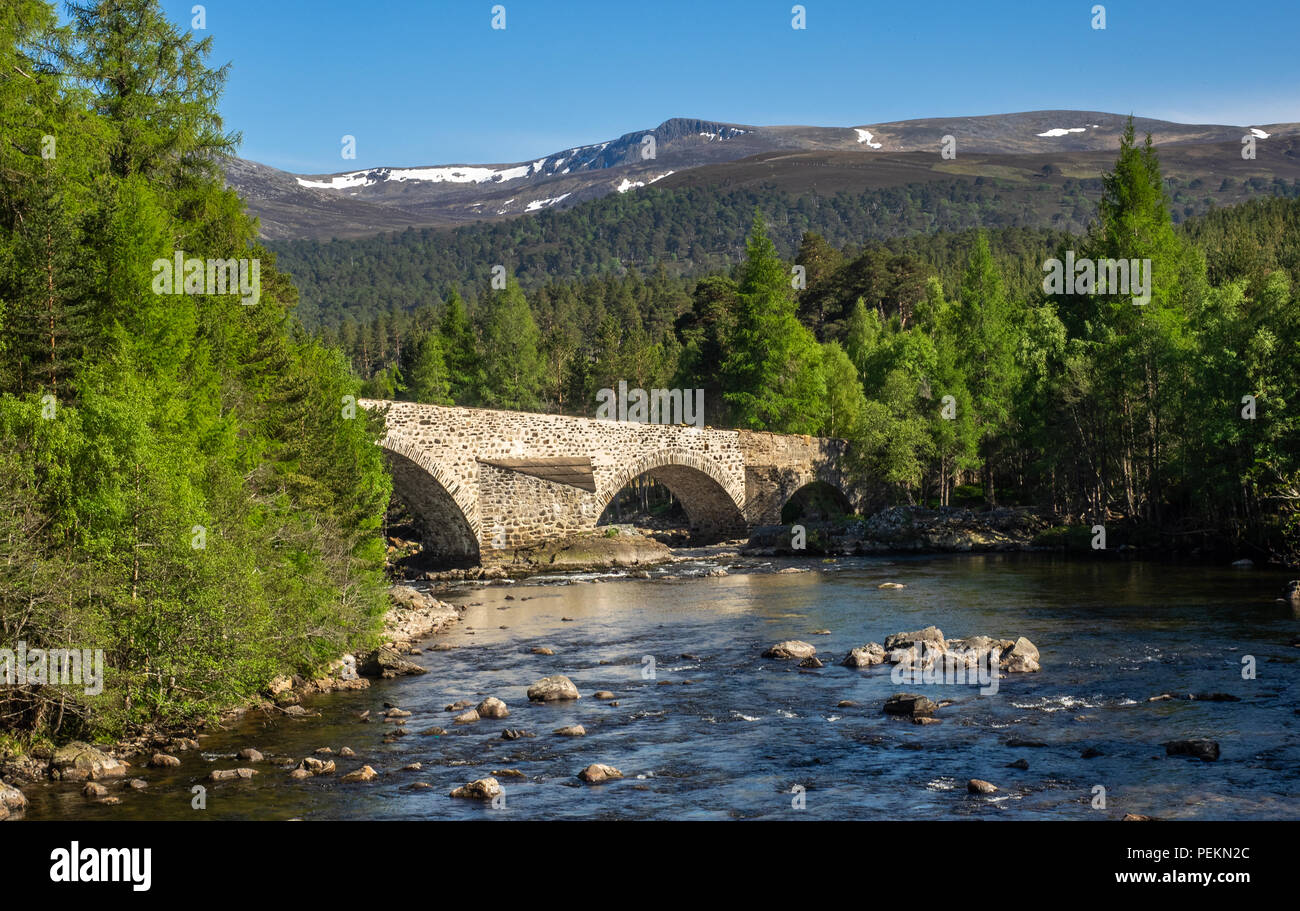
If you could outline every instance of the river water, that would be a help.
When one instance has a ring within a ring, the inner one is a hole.
[[[1040,555],[1014,554],[773,561],[706,556],[656,571],[650,580],[556,577],[439,593],[442,598],[469,606],[459,626],[436,640],[452,647],[415,657],[431,674],[372,684],[370,690],[315,697],[304,704],[319,717],[251,719],[205,738],[177,770],[143,770],[147,791],[123,790],[119,806],[92,805],[73,784],[28,787],[29,818],[442,819],[1099,819],[1134,814],[1187,819],[1300,819],[1300,649],[1288,645],[1300,624],[1291,607],[1277,600],[1285,574],[1151,563],[1074,561]],[[887,667],[857,670],[837,664],[852,647],[934,623],[948,636],[1028,637],[1040,649],[1042,672],[1005,676],[992,696],[966,685],[894,685]],[[900,688],[955,702],[938,710],[942,724],[919,726],[881,714],[882,703]],[[322,746],[355,750],[335,775],[291,782],[285,769]],[[766,646],[789,637],[814,643],[827,666],[815,671],[759,657]],[[512,711],[508,719],[453,726],[447,703],[501,697]],[[549,674],[567,674],[584,695],[577,703],[528,704],[526,687]],[[504,807],[447,797],[451,788],[506,768]],[[213,784],[201,781],[211,769],[243,766],[232,755],[250,745],[268,756],[255,780]],[[1164,740],[1201,737],[1219,740],[1223,757],[1214,763],[1165,755]],[[574,776],[592,761],[616,766],[626,778],[592,787]],[[385,702],[411,711],[406,736],[386,744]],[[1148,700],[1154,694],[1231,693],[1239,702]],[[338,776],[366,762],[382,774],[371,783],[342,783]],[[988,797],[966,793],[967,779],[986,778],[1001,789]],[[585,725],[587,737],[564,738],[550,732],[569,723]],[[191,786],[207,786],[207,809],[192,808]],[[506,727],[533,731],[536,737],[506,741]],[[1255,680],[1242,677],[1244,656],[1254,656]],[[617,707],[591,697],[599,689],[612,691]],[[906,583],[903,590],[878,590],[884,580]],[[433,725],[447,728],[444,735],[420,735]],[[550,646],[553,656],[531,654],[534,646]],[[813,571],[778,575],[788,565]],[[1028,770],[1007,767],[1023,757]],[[728,575],[705,575],[720,564]]]

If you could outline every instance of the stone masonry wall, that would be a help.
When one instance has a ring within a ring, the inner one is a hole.
[[[397,494],[431,526],[429,540],[441,548],[471,548],[476,541],[483,559],[499,551],[594,527],[605,506],[627,482],[646,472],[667,485],[682,503],[695,529],[738,533],[748,526],[778,521],[782,506],[793,492],[813,479],[839,483],[832,465],[841,442],[754,432],[600,420],[576,417],[367,400],[360,405],[385,412],[386,435],[378,442],[390,452]],[[482,460],[562,458],[590,458],[595,493],[486,463]]]

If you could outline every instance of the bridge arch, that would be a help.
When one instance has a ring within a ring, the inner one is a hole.
[[[849,497],[839,486],[825,479],[813,476],[802,479],[798,487],[790,491],[780,509],[780,520],[783,525],[802,520],[821,521],[852,512],[852,505]]]
[[[470,491],[417,445],[411,442],[389,439],[380,441],[387,455],[394,486],[394,495],[409,508],[418,525],[427,550],[440,559],[479,561],[480,556],[480,524],[477,500]]]
[[[600,511],[604,510],[622,488],[637,477],[648,475],[668,488],[678,500],[690,521],[693,530],[702,534],[730,534],[743,532],[746,526],[743,509],[744,499],[743,484],[728,478],[713,460],[698,453],[674,448],[657,450],[616,468],[612,475],[597,488],[596,501]]]

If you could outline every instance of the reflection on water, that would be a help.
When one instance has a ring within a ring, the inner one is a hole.
[[[715,564],[677,566],[655,579],[559,584],[553,579],[462,590],[443,597],[469,606],[461,625],[438,640],[453,647],[416,657],[431,673],[310,700],[315,719],[259,718],[203,739],[203,755],[185,754],[179,770],[142,770],[150,789],[122,792],[119,807],[92,806],[73,784],[29,787],[29,818],[673,818],[1114,818],[1132,812],[1168,818],[1299,818],[1300,752],[1295,614],[1277,598],[1284,575],[1143,563],[1073,562],[1031,554],[910,558],[848,558],[826,563],[730,560],[730,575],[703,577]],[[1004,677],[997,695],[981,696],[976,688],[938,685],[905,687],[953,704],[940,709],[941,724],[918,726],[881,715],[881,703],[897,690],[885,668],[854,670],[837,665],[850,648],[933,623],[948,635],[1027,636],[1041,650],[1042,673]],[[372,783],[341,783],[338,775],[291,782],[286,769],[321,747],[354,749],[356,758],[337,759],[340,774],[368,763],[382,774]],[[207,785],[207,810],[192,810],[190,788],[214,769],[246,765],[232,757],[249,745],[267,755],[255,780]],[[813,671],[759,657],[766,646],[789,637],[813,642],[827,667]],[[548,674],[568,674],[585,697],[576,703],[529,705],[527,685]],[[512,714],[507,718],[455,726],[444,706],[489,695],[504,699]],[[447,797],[451,788],[504,769],[505,808]],[[1194,737],[1218,739],[1223,757],[1215,764],[1164,755],[1163,741]],[[574,776],[592,761],[619,767],[626,779],[597,786],[582,785]],[[383,743],[394,727],[378,717],[387,702],[411,712],[405,737]],[[1232,693],[1240,702],[1147,701],[1154,694]],[[989,797],[966,794],[967,779],[986,778],[1002,789]],[[583,724],[587,737],[557,737],[554,728]],[[1254,656],[1258,679],[1241,679],[1242,657]],[[536,737],[504,741],[506,727],[530,730]],[[1096,785],[1106,788],[1106,810],[1091,807]],[[793,787],[804,788],[805,809],[792,809]],[[785,566],[813,566],[818,571],[776,575]],[[904,581],[904,590],[877,590],[882,581]],[[599,689],[613,692],[613,701],[591,698]],[[1028,770],[1007,767],[1023,757]]]

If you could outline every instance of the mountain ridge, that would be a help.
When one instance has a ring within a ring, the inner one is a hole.
[[[953,169],[937,167],[941,143],[952,136],[957,158],[1015,156],[1018,166],[1041,155],[1044,164],[1116,149],[1128,116],[1093,111],[1045,110],[1007,114],[928,118],[840,127],[796,125],[765,126],[674,116],[651,129],[633,131],[604,142],[572,147],[524,162],[367,168],[323,174],[295,174],[238,158],[227,160],[227,178],[261,220],[263,238],[279,240],[357,237],[412,227],[440,227],[526,215],[548,209],[564,209],[614,192],[623,193],[673,177],[669,185],[691,182],[690,172],[723,176],[737,162],[780,161],[782,152],[821,158],[838,166],[881,160],[880,175],[863,174],[864,179],[897,183],[905,170],[942,171],[949,178]],[[1151,134],[1154,145],[1170,147],[1226,146],[1248,135],[1262,143],[1300,136],[1300,123],[1250,125],[1186,124],[1134,116],[1137,134]],[[991,173],[1004,166],[997,160],[986,163]],[[908,167],[900,168],[898,156],[910,156]],[[932,160],[916,155],[930,152]]]

